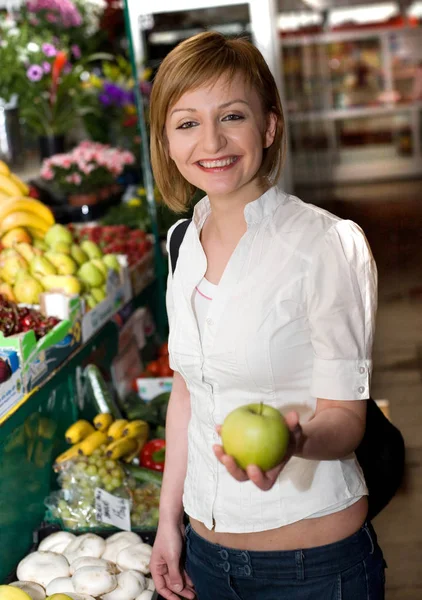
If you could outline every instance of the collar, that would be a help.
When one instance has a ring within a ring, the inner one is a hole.
[[[273,186],[257,199],[249,203],[245,206],[244,213],[245,219],[248,226],[262,222],[266,217],[271,217],[284,201],[288,195],[276,186]],[[193,222],[197,230],[200,231],[206,219],[211,212],[211,206],[208,196],[204,196],[195,206],[193,216]]]

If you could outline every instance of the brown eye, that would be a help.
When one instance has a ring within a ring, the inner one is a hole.
[[[192,121],[187,121],[189,122],[182,123],[179,127],[178,125],[177,129],[188,129],[193,127],[197,125],[197,123]]]

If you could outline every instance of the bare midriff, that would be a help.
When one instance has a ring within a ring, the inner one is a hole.
[[[260,532],[246,533],[227,533],[210,530],[200,521],[190,518],[191,525],[195,532],[208,541],[212,543],[236,549],[255,551],[269,551],[302,549],[320,546],[336,542],[348,537],[360,529],[366,520],[368,508],[367,497],[364,496],[348,508],[322,517],[306,519],[281,527]]]

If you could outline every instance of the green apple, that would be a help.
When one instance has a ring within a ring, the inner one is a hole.
[[[279,410],[263,403],[243,405],[229,413],[225,419],[221,431],[221,437],[223,444],[224,452],[234,458],[239,466],[243,469],[250,465],[256,465],[264,471],[270,470],[281,462],[286,452],[289,440],[289,431],[285,421]]]

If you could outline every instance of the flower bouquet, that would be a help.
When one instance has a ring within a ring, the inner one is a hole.
[[[84,141],[69,153],[57,154],[43,161],[40,176],[44,181],[48,182],[56,189],[68,196],[69,203],[73,205],[94,204],[105,199],[120,189],[118,179],[127,165],[132,165],[135,161],[133,154],[128,151],[89,141]]]

